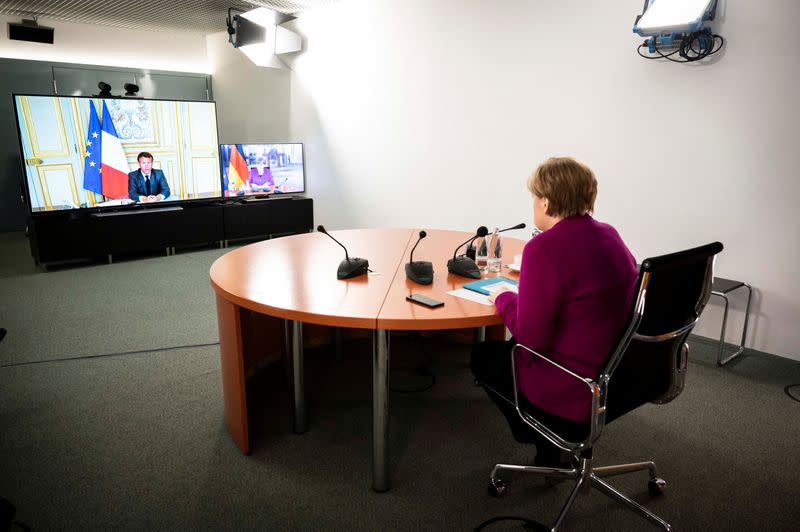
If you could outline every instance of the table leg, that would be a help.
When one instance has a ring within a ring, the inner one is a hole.
[[[496,325],[492,326],[484,327],[485,331],[485,340],[492,341],[506,341],[506,330],[505,325]]]
[[[304,433],[307,429],[304,396],[304,379],[303,356],[303,326],[302,322],[296,321],[292,321],[292,346],[293,402],[294,432],[298,434]]]
[[[293,361],[293,355],[291,338],[292,330],[292,324],[291,320],[285,319],[283,321],[283,338],[284,342],[283,347],[283,354],[282,361],[286,381],[292,389]],[[290,408],[293,408],[293,397],[290,397],[289,402]]]
[[[388,455],[388,427],[389,415],[388,400],[389,378],[389,332],[385,330],[375,330],[373,338],[373,486],[373,490],[377,492],[386,492],[389,488]]]
[[[343,359],[342,342],[342,329],[339,327],[334,327],[334,339],[335,357],[337,361],[341,361]]]
[[[244,454],[249,454],[250,450],[244,370],[243,345],[240,308],[217,295],[216,299],[220,345],[221,369],[223,392],[225,422],[231,437]]]
[[[485,341],[486,339],[486,328],[485,326],[483,327],[478,327],[474,329],[474,343],[480,343]]]

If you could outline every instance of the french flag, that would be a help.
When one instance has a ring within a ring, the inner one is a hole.
[[[102,164],[101,176],[102,188],[102,195],[109,198],[118,199],[128,197],[128,177],[129,167],[124,151],[105,101],[103,101],[102,122],[102,140],[101,144],[102,152],[101,158]]]

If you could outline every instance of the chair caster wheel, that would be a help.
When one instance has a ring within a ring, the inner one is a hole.
[[[666,488],[666,481],[661,478],[656,478],[648,482],[648,490],[651,495],[656,496],[663,494]]]
[[[494,497],[498,497],[502,496],[506,489],[504,482],[500,478],[496,479],[493,479],[488,483],[487,490],[490,496]]]

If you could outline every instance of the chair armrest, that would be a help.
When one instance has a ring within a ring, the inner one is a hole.
[[[514,389],[514,404],[518,414],[523,421],[553,444],[564,450],[578,452],[589,447],[599,436],[604,424],[605,404],[601,405],[601,386],[591,379],[579,375],[561,365],[549,358],[521,344],[516,344],[512,350],[511,360]],[[519,399],[519,387],[517,379],[516,362],[516,355],[518,351],[526,351],[530,354],[529,361],[536,357],[555,367],[565,374],[585,384],[592,398],[592,404],[590,418],[590,432],[586,439],[579,442],[572,442],[563,438],[531,415],[520,408]]]
[[[547,362],[573,378],[587,384],[591,389],[591,384],[595,381],[581,376],[564,367],[546,356],[539,353],[521,344],[516,344],[512,351],[512,360],[515,356],[515,351],[519,348],[530,353],[531,355],[529,359],[530,361],[535,356]]]

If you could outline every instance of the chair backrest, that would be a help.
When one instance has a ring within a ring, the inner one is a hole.
[[[685,342],[710,297],[715,257],[724,248],[721,243],[716,242],[699,247],[644,260],[641,265],[636,293],[628,325],[597,379],[600,386],[600,405],[605,404],[605,423],[643,404],[650,402],[667,402],[677,396],[682,389],[687,353]]]

